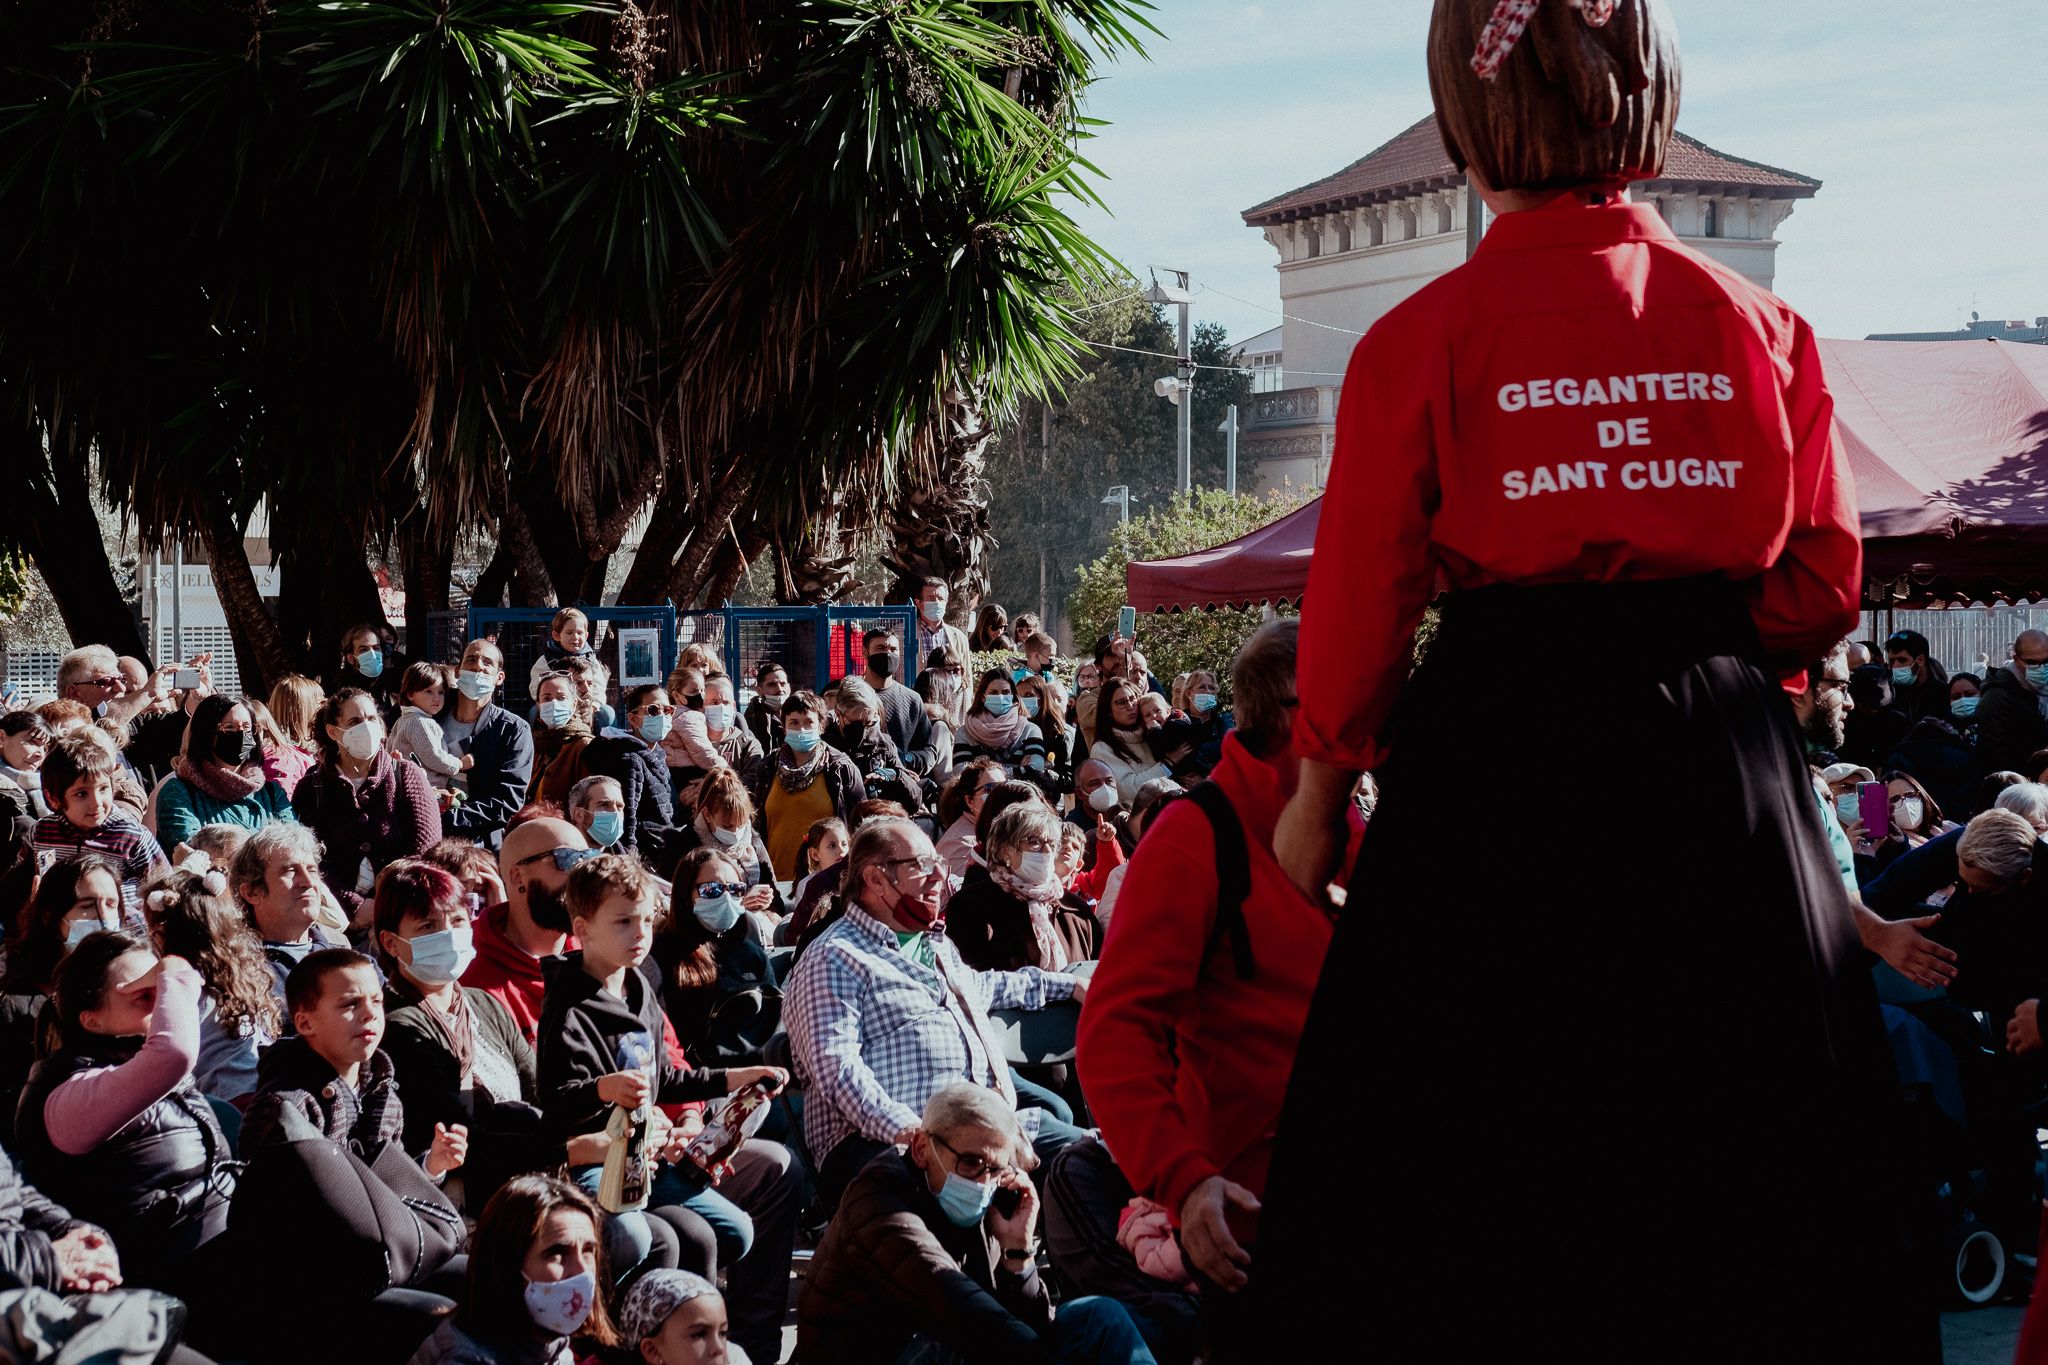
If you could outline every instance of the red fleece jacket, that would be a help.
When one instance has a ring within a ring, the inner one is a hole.
[[[1244,908],[1257,964],[1251,981],[1239,979],[1227,942],[1207,952],[1216,916],[1215,846],[1207,816],[1191,802],[1173,802],[1149,825],[1124,876],[1113,920],[1080,1017],[1078,1065],[1106,1143],[1134,1189],[1178,1213],[1190,1189],[1216,1173],[1261,1194],[1274,1135],[1301,1033],[1331,937],[1333,921],[1294,887],[1271,854],[1273,828],[1292,783],[1290,754],[1261,760],[1232,733],[1212,778],[1229,797],[1244,827],[1250,858],[1250,893]]]

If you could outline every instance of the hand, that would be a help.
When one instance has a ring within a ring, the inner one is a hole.
[[[70,1292],[100,1292],[118,1287],[122,1283],[117,1252],[108,1236],[96,1227],[81,1224],[52,1241],[52,1248],[57,1258],[63,1289]]]
[[[1250,1264],[1250,1254],[1238,1243],[1227,1223],[1227,1210],[1232,1207],[1245,1214],[1258,1214],[1261,1202],[1248,1190],[1217,1175],[1205,1179],[1190,1192],[1181,1208],[1182,1249],[1198,1270],[1212,1282],[1230,1293],[1241,1289],[1249,1282],[1243,1268]]]
[[[1927,988],[1937,989],[1947,987],[1958,975],[1956,952],[1926,937],[1924,932],[1941,919],[1939,914],[1916,919],[1896,921],[1878,920],[1868,928],[1865,946],[1914,983]]]
[[[772,905],[775,893],[774,887],[766,882],[749,889],[741,898],[742,909],[746,911],[765,911]]]
[[[2008,1049],[2016,1055],[2025,1055],[2042,1050],[2044,1043],[2039,1020],[2039,999],[2029,999],[2020,1004],[2006,1026],[2006,1041]]]
[[[757,1066],[731,1069],[727,1071],[728,1093],[733,1093],[758,1080],[773,1080],[773,1092],[778,1092],[789,1082],[789,1073],[782,1068],[770,1066]]]
[[[891,1140],[893,1145],[908,1148],[914,1138],[920,1131],[919,1125],[912,1124],[897,1131]]]
[[[1084,1003],[1087,995],[1092,977],[1084,976],[1076,976],[1073,994],[1072,998],[1077,1005]]]
[[[1096,818],[1095,838],[1104,844],[1116,841],[1117,833],[1114,823],[1105,816],[1098,814]]]
[[[461,756],[459,765],[461,770],[465,771],[469,771],[473,769],[475,765],[475,759],[473,754],[466,753]]]
[[[509,899],[502,879],[494,868],[481,868],[471,874],[478,885],[478,893],[486,907],[503,904]]]
[[[437,1178],[463,1165],[466,1159],[468,1144],[467,1127],[460,1124],[449,1126],[437,1122],[432,1145],[423,1165],[428,1175]]]
[[[610,1138],[601,1132],[574,1137],[567,1140],[564,1155],[566,1164],[573,1166],[602,1164],[609,1152]]]
[[[1275,826],[1274,856],[1298,888],[1315,904],[1322,905],[1328,902],[1328,887],[1340,868],[1346,834],[1341,818],[1333,821],[1310,805],[1299,792],[1288,803]]]
[[[1128,656],[1134,648],[1134,639],[1127,637],[1117,637],[1112,641],[1111,648],[1112,653],[1124,656]]]
[[[597,1092],[601,1100],[630,1109],[638,1109],[647,1102],[651,1092],[651,1087],[646,1073],[640,1069],[610,1073],[597,1081]]]
[[[1032,1250],[1038,1205],[1035,1187],[1026,1173],[1016,1170],[1001,1182],[1002,1187],[1018,1190],[1022,1196],[1014,1214],[1006,1218],[992,1207],[986,1219],[987,1226],[1003,1250]]]

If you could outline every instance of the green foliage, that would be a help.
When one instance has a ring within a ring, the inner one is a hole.
[[[1101,501],[1111,485],[1129,485],[1134,515],[1162,505],[1173,492],[1176,475],[1176,407],[1153,391],[1154,380],[1173,372],[1173,360],[1133,351],[1173,353],[1178,343],[1170,312],[1136,297],[1139,282],[1122,278],[1084,297],[1077,309],[1079,335],[1091,346],[1078,377],[1061,386],[1051,404],[1029,399],[996,433],[987,455],[992,527],[999,546],[992,559],[990,598],[1015,612],[1039,609],[1042,549],[1045,607],[1054,614],[1075,586],[1072,565],[1096,558],[1109,548],[1119,512]],[[1230,403],[1248,411],[1251,395],[1248,370],[1198,369],[1191,418],[1191,464],[1196,487],[1220,488],[1226,477],[1226,436],[1218,430]],[[1220,324],[1196,322],[1190,348],[1197,365],[1229,366],[1228,340]],[[1256,471],[1246,465],[1238,471],[1240,488],[1256,483]],[[1077,620],[1072,631],[1077,651],[1088,643]]]
[[[1153,560],[1207,549],[1258,529],[1311,500],[1316,491],[1288,488],[1260,497],[1200,488],[1190,495],[1172,494],[1164,506],[1135,517],[1114,532],[1108,553],[1078,569],[1076,586],[1067,602],[1076,655],[1090,655],[1096,639],[1113,631],[1119,611],[1127,601],[1126,568],[1131,562]],[[1262,623],[1262,613],[1254,608],[1140,616],[1136,627],[1137,645],[1155,676],[1167,682],[1180,673],[1201,667],[1215,673],[1227,697],[1229,667],[1239,648]]]
[[[0,552],[0,622],[10,621],[28,605],[33,595],[32,571],[28,560],[17,552]]]

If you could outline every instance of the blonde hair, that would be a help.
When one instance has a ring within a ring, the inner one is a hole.
[[[558,611],[551,620],[549,630],[550,637],[555,636],[565,627],[573,623],[582,623],[588,631],[589,621],[585,613],[574,607],[568,607]]]
[[[752,799],[744,783],[732,768],[722,767],[708,774],[698,791],[696,811],[708,823],[715,817],[739,815],[751,823],[755,814]]]
[[[279,730],[291,745],[303,747],[312,743],[314,720],[324,703],[325,693],[317,682],[300,674],[292,673],[281,677],[271,689],[268,708]]]

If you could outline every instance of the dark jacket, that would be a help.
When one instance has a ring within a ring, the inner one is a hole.
[[[57,1012],[50,1007],[50,998],[39,992],[0,995],[0,1109],[0,1147],[14,1147],[14,1110],[35,1063],[61,1045],[56,1026]]]
[[[914,772],[905,768],[898,746],[882,727],[867,724],[856,739],[835,723],[826,729],[825,742],[849,758],[861,775],[868,799],[893,800],[903,805],[908,813],[913,815],[923,810],[923,783]],[[887,773],[888,777],[878,777],[877,773]]]
[[[1959,828],[1938,836],[1913,849],[1907,850],[1888,862],[1884,872],[1862,888],[1863,903],[1887,921],[1914,918],[1928,913],[1927,898],[1959,882],[1957,846],[1964,830]]]
[[[0,1151],[0,1289],[40,1288],[55,1293],[65,1292],[63,1272],[52,1244],[82,1223],[61,1206],[27,1183],[11,1160]]]
[[[1957,951],[1957,977],[1948,989],[1949,998],[1965,1008],[1989,1013],[1995,1038],[2003,1039],[2005,1024],[2021,1001],[2048,997],[2048,842],[2035,842],[2032,872],[2025,884],[2000,895],[1977,894],[1960,882],[1927,936]],[[1918,908],[1943,874],[1956,881],[1956,852],[1961,832],[1954,831],[1900,856],[1865,891],[1865,903],[1886,919],[1924,913]]]
[[[240,1137],[240,1151],[247,1156],[267,1145],[278,1132],[281,1109],[294,1108],[327,1137],[368,1160],[386,1143],[402,1139],[404,1117],[391,1058],[381,1049],[371,1054],[361,1069],[358,1087],[349,1085],[302,1037],[284,1038],[266,1048],[259,1063],[257,1094],[247,1110]]]
[[[462,1080],[459,1063],[426,1005],[408,1002],[391,1010],[386,1019],[386,1033],[381,1052],[389,1054],[405,1097],[404,1126],[407,1150],[424,1151],[432,1143],[434,1123],[472,1125],[478,1102]],[[521,1097],[529,1101],[537,1094],[534,1050],[510,1013],[499,1000],[482,990],[459,986],[480,1043],[508,1058],[518,1073]]]
[[[2023,771],[2028,756],[2048,745],[2048,723],[2042,716],[2039,697],[2007,665],[1990,670],[1985,679],[1981,699],[1974,719],[1977,724],[1977,771],[1982,775],[2002,770]]]
[[[747,704],[742,720],[745,726],[756,738],[764,756],[772,755],[783,744],[783,727],[779,711],[757,696]]]
[[[856,823],[854,807],[868,798],[865,784],[858,768],[847,756],[827,743],[821,746],[823,754],[819,774],[812,780],[824,782],[830,795],[834,814],[852,830]],[[758,820],[765,825],[770,785],[779,780],[779,755],[771,752],[758,767],[748,785]]]
[[[692,920],[688,934],[674,928],[657,935],[652,957],[661,982],[660,999],[664,1010],[682,1046],[699,1062],[714,1060],[707,1051],[713,1018],[727,1001],[743,993],[756,991],[779,1000],[780,990],[756,921],[745,914],[730,930],[708,942],[718,967],[716,979],[701,986],[685,987],[677,983],[677,968],[703,941],[703,930]],[[689,913],[679,905],[676,912],[679,918]]]
[[[931,722],[923,700],[916,692],[892,678],[876,689],[881,705],[880,724],[894,743],[905,765],[920,776],[929,774],[937,762],[936,742]]]
[[[322,842],[322,877],[352,920],[367,898],[357,890],[361,862],[367,857],[373,870],[424,851],[442,838],[442,825],[437,796],[423,768],[380,751],[360,786],[352,786],[325,762],[308,772],[295,790],[292,803],[295,815]]]
[[[1041,961],[1027,903],[997,885],[982,865],[970,865],[961,884],[946,905],[947,937],[953,941],[964,964],[976,970],[1015,971],[1031,965],[1055,971],[1051,963]],[[1052,921],[1072,963],[1096,958],[1096,921],[1077,901],[1055,907]]]
[[[676,811],[670,775],[662,749],[637,736],[623,733],[598,737],[585,751],[585,763],[590,774],[611,777],[620,784],[625,811],[623,828],[618,847],[638,854],[648,866],[664,872],[674,865],[677,830]]]
[[[580,950],[544,962],[546,983],[538,1029],[537,1078],[547,1132],[561,1139],[602,1131],[612,1107],[597,1095],[597,1083],[603,1076],[638,1066],[653,1066],[656,1078],[654,1102],[663,1105],[726,1095],[726,1072],[718,1069],[679,1070],[670,1064],[662,1047],[663,1019],[658,990],[645,970],[627,970],[624,980],[625,1000],[615,997],[583,969]]]
[[[1849,692],[1853,707],[1844,720],[1844,739],[1839,752],[1844,760],[1883,771],[1888,757],[1910,729],[1912,721],[1894,705],[1894,693],[1887,668],[1882,665],[1867,665],[1851,671]]]
[[[943,1217],[922,1173],[905,1154],[891,1149],[872,1160],[850,1184],[804,1279],[799,1303],[797,1356],[808,1365],[894,1361],[914,1335],[928,1336],[975,1365],[1048,1365],[1056,1356],[1042,1335],[1050,1326],[1049,1297],[1031,1261],[1020,1276],[1000,1267],[1000,1250],[984,1224],[962,1230]]]
[[[213,1111],[189,1074],[171,1091],[93,1151],[75,1156],[57,1149],[44,1124],[45,1102],[63,1081],[82,1070],[123,1062],[140,1048],[140,1040],[67,1039],[63,1051],[37,1064],[23,1093],[17,1115],[18,1156],[28,1180],[76,1214],[102,1227],[115,1239],[127,1283],[160,1286],[183,1258],[225,1231],[234,1185],[229,1146]]]
[[[466,776],[467,799],[448,812],[445,822],[448,833],[466,838],[492,849],[499,847],[506,824],[524,803],[533,768],[534,746],[529,723],[494,703],[487,703],[479,715],[475,729],[462,751],[474,756],[475,764]]]
[[[1975,752],[1950,718],[1930,716],[1917,722],[1888,757],[1885,767],[1905,771],[1917,779],[1949,818],[1963,819],[1975,798],[1980,779]]]

